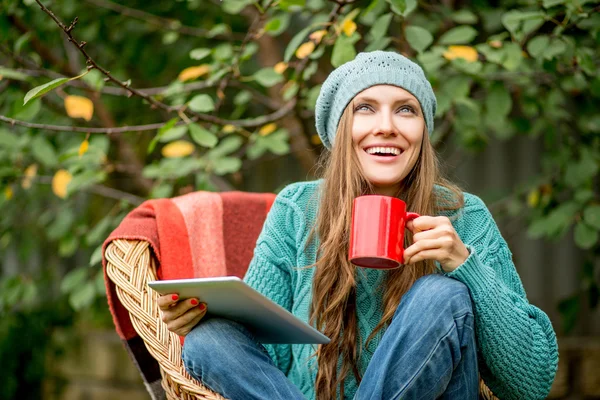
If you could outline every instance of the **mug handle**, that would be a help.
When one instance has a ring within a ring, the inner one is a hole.
[[[406,215],[406,220],[407,222],[417,218],[421,216],[420,215],[416,213],[411,212],[407,212]]]

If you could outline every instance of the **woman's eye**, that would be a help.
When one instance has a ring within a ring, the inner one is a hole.
[[[368,110],[366,111],[370,110],[370,108],[369,106],[365,104],[360,104],[362,105],[358,105],[355,109],[355,111],[359,111]]]
[[[408,105],[406,105],[401,107],[400,107],[399,111],[402,112],[404,112],[415,113],[415,112],[414,108]]]

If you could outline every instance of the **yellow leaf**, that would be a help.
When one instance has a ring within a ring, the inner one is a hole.
[[[193,153],[194,149],[194,145],[189,142],[180,140],[167,144],[162,150],[162,155],[167,158],[175,158],[184,157],[189,155]]]
[[[303,59],[307,57],[314,51],[315,47],[315,46],[314,42],[310,41],[303,44],[297,49],[296,53],[296,57],[299,59]]]
[[[494,40],[489,42],[489,45],[494,48],[498,48],[502,47],[503,44],[502,41],[498,40]]]
[[[318,134],[315,134],[311,136],[311,143],[314,145],[320,145],[322,142]]]
[[[538,189],[533,189],[528,195],[527,200],[527,204],[528,204],[530,208],[535,208],[539,203],[540,197],[540,193]]]
[[[22,182],[22,187],[25,189],[29,189],[31,186],[33,178],[36,176],[38,167],[37,164],[33,164],[26,168],[26,169],[24,173],[24,178]]]
[[[342,30],[346,36],[350,36],[356,31],[357,27],[356,23],[350,19],[346,19],[342,24]]]
[[[4,191],[4,195],[6,200],[10,200],[13,196],[13,191],[11,187],[9,186],[7,186]]]
[[[91,100],[85,97],[79,96],[70,95],[65,97],[64,102],[65,108],[68,116],[72,118],[82,118],[88,121],[92,118],[94,110],[93,104]]]
[[[277,126],[275,123],[270,123],[268,124],[263,126],[259,131],[259,135],[264,136],[266,136],[270,134],[276,130]]]
[[[278,62],[274,67],[274,71],[279,74],[281,74],[286,70],[288,66],[287,63],[283,62]]]
[[[314,32],[309,35],[309,38],[314,41],[318,44],[327,33],[327,30],[320,30]]]
[[[89,142],[87,139],[83,141],[80,146],[78,152],[79,157],[80,157],[85,154],[88,150],[89,146]]]
[[[231,133],[235,132],[236,128],[234,125],[227,124],[229,125],[223,125],[222,131],[225,133]]]
[[[52,180],[52,190],[56,196],[64,199],[67,195],[67,187],[72,179],[72,175],[66,170],[62,169],[56,172]]]
[[[477,61],[478,57],[478,53],[473,47],[467,46],[460,46],[449,46],[448,51],[444,52],[443,55],[446,59],[451,60],[459,58],[462,58],[469,62]]]
[[[182,70],[178,76],[178,80],[182,82],[195,79],[209,72],[210,70],[210,66],[204,63],[203,65],[185,68],[186,69]]]

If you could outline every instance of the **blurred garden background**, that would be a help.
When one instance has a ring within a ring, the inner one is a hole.
[[[600,398],[600,177],[600,3],[583,0],[418,1],[414,0],[180,0],[165,2],[93,0],[0,0],[0,366],[0,399],[148,398],[114,330],[106,302],[101,263],[101,243],[129,211],[147,199],[175,196],[197,190],[276,192],[288,183],[318,177],[317,160],[323,149],[314,128],[314,105],[322,82],[332,69],[353,58],[358,51],[395,50],[416,60],[425,70],[439,99],[434,140],[448,177],[486,201],[511,248],[530,301],[548,313],[559,336],[561,362],[551,398]]]

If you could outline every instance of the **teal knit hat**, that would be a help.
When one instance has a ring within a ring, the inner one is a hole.
[[[317,133],[328,150],[332,148],[338,124],[344,110],[352,99],[360,92],[372,86],[386,84],[397,86],[406,90],[417,98],[423,111],[429,135],[433,132],[434,124],[434,118],[437,104],[434,92],[421,67],[407,58],[394,52],[375,51],[359,53],[355,59],[344,64],[335,69],[328,77],[323,84],[316,104],[315,115]]]

